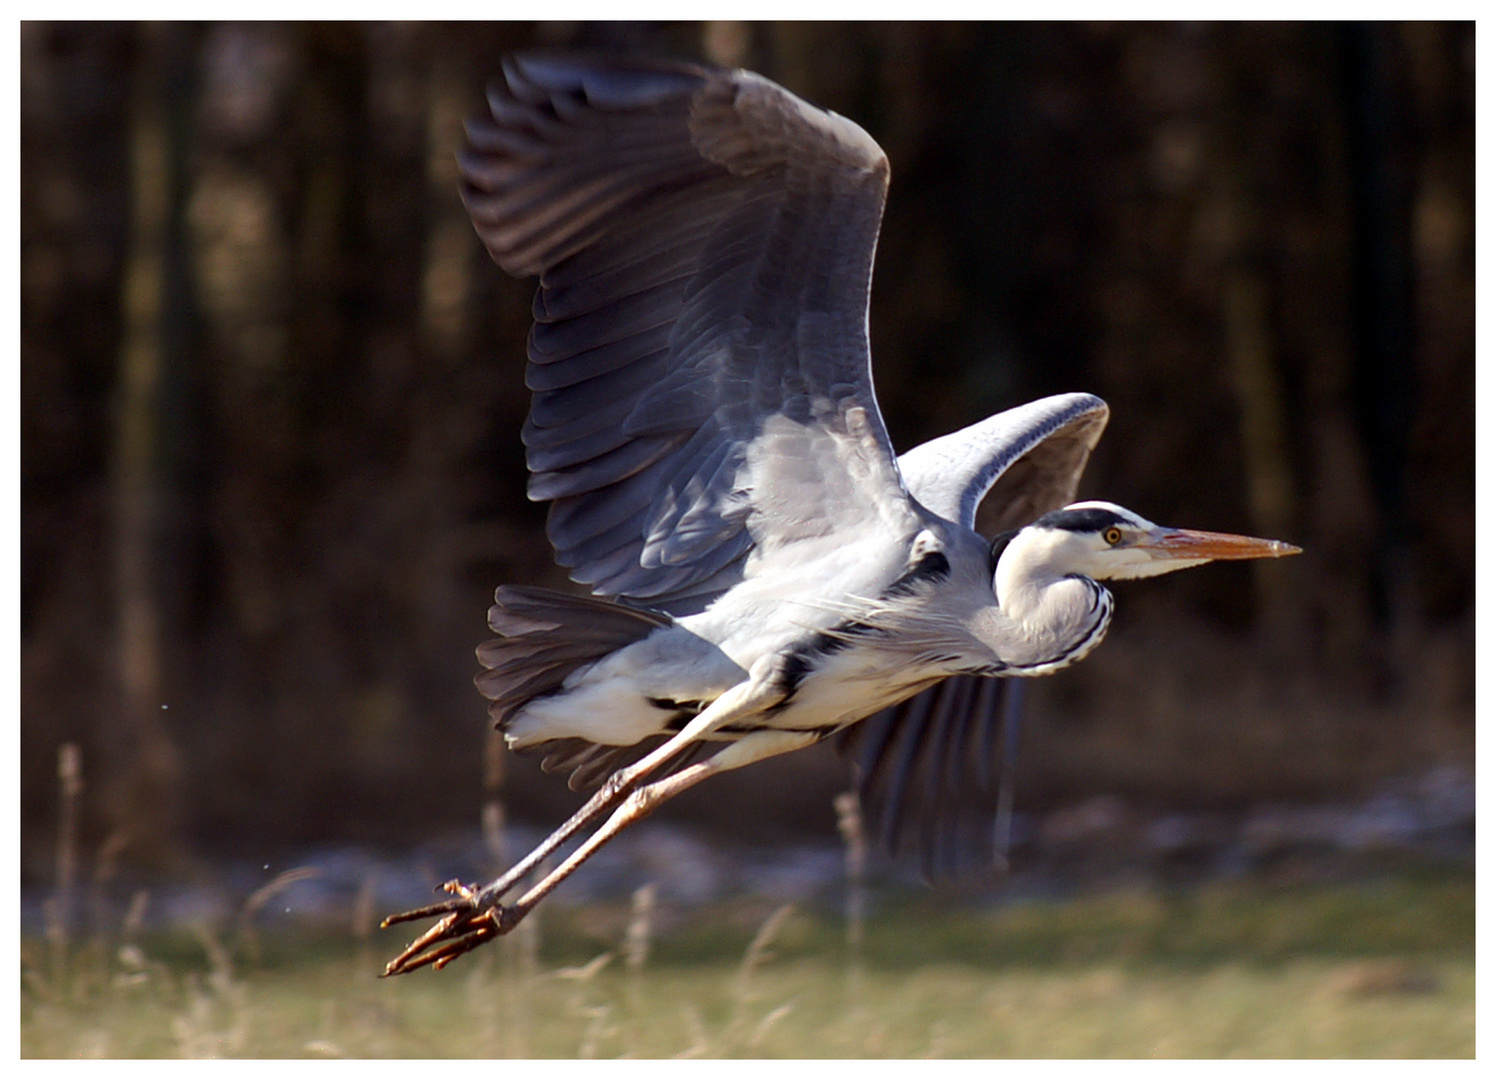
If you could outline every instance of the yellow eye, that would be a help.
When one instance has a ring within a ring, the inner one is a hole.
[[[1110,545],[1115,545],[1121,542],[1123,535],[1121,530],[1114,526],[1105,530],[1103,534],[1104,541]]]

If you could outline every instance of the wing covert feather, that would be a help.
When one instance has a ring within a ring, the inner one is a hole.
[[[1019,527],[1072,501],[1082,472],[1103,431],[1109,413],[1105,402],[1091,394],[1072,393],[1052,396],[1009,409],[957,431],[922,444],[900,456],[898,465],[912,495],[929,509],[948,519],[975,529],[978,506],[990,495],[1000,512],[1001,527],[993,531]]]
[[[679,63],[524,53],[505,61],[504,78],[489,90],[489,116],[469,123],[469,148],[461,158],[465,202],[489,254],[512,275],[539,275],[526,380],[534,395],[525,431],[532,498],[553,502],[547,530],[561,562],[595,591],[673,610],[679,603],[696,607],[740,579],[750,547],[784,542],[783,531],[819,517],[825,529],[858,527],[908,503],[873,393],[866,338],[866,309],[872,262],[887,184],[887,159],[869,136],[849,120],[816,109],[759,76]],[[785,426],[790,421],[813,469],[778,460]],[[763,509],[764,489],[772,485],[778,502],[794,502],[799,522]],[[883,467],[846,466],[845,457],[881,457]]]

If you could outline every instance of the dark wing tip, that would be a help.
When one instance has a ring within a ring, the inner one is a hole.
[[[1007,857],[1002,847],[1004,787],[1011,772],[1020,705],[1015,680],[957,675],[855,725],[838,740],[838,751],[852,760],[865,823],[872,839],[890,858],[914,857],[925,880],[972,880],[992,874]]]
[[[620,50],[528,50],[507,55],[502,63],[507,91],[524,100],[535,100],[535,94],[580,93],[594,107],[609,109],[642,107],[695,91],[715,69],[685,61],[674,60]]]

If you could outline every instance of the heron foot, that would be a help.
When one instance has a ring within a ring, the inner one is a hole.
[[[382,921],[381,928],[429,917],[440,917],[438,922],[430,927],[387,965],[381,977],[404,974],[428,965],[438,971],[456,958],[509,931],[521,920],[525,910],[517,905],[506,907],[498,903],[497,895],[488,895],[481,889],[452,879],[440,887],[453,897],[448,900],[390,916]]]

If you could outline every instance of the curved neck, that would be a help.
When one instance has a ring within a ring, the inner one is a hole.
[[[1044,674],[1080,660],[1102,640],[1111,619],[1113,604],[1111,594],[1096,581],[1076,573],[1064,571],[1057,547],[1049,536],[1022,531],[1002,552],[995,571],[993,584],[1003,625],[996,651],[1013,675]]]

